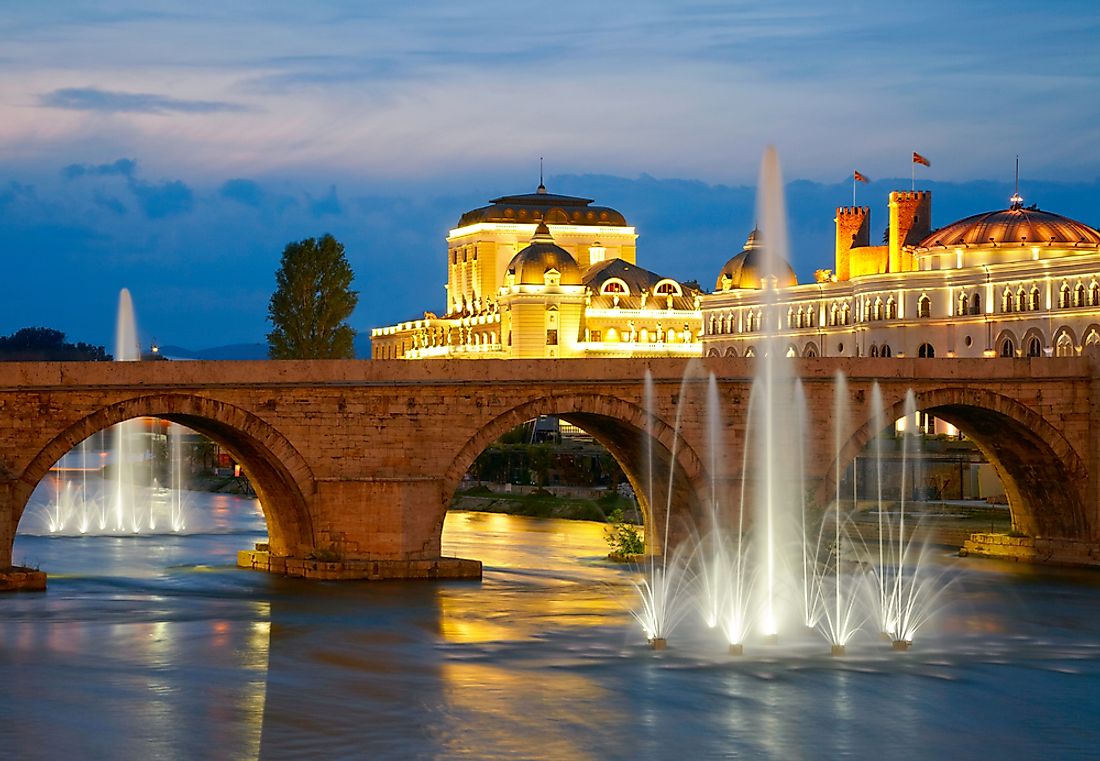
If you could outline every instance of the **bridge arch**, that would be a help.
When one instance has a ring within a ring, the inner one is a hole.
[[[1080,537],[1089,535],[1083,490],[1088,481],[1088,471],[1083,459],[1058,429],[1037,413],[1012,398],[981,388],[966,387],[929,390],[915,394],[917,409],[952,424],[973,441],[993,467],[1005,490],[1015,529],[1034,537]],[[867,418],[856,424],[840,453],[839,464],[841,474],[880,432],[870,410],[866,408]],[[830,458],[829,472],[824,473],[817,497],[819,504],[826,504],[835,495],[837,460]],[[905,415],[905,399],[903,393],[895,399],[886,399],[883,420],[887,426]]]
[[[313,534],[308,504],[314,482],[311,470],[303,458],[282,434],[258,417],[236,406],[206,397],[183,394],[154,394],[121,400],[91,412],[52,437],[30,461],[15,482],[13,533],[35,488],[57,461],[91,435],[124,421],[142,417],[156,417],[188,427],[219,443],[241,464],[255,489],[266,518],[272,554],[293,556],[302,548],[313,548]]]
[[[538,416],[553,416],[577,426],[588,433],[609,451],[622,468],[637,496],[647,529],[646,536],[652,550],[660,552],[660,536],[649,528],[664,525],[666,499],[672,506],[669,543],[677,542],[702,517],[706,478],[702,460],[682,436],[677,436],[674,426],[655,415],[647,428],[647,412],[641,407],[613,396],[593,394],[543,396],[516,406],[481,425],[455,455],[444,476],[442,488],[442,500],[435,524],[435,538],[440,537],[448,507],[462,479],[479,455],[505,433]],[[653,495],[649,494],[647,453],[645,443],[650,430],[652,434]]]

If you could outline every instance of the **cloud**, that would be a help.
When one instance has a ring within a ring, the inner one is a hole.
[[[226,181],[221,187],[219,193],[221,197],[252,207],[259,207],[264,197],[264,192],[258,184],[251,180],[238,178]]]
[[[193,208],[194,198],[192,190],[181,181],[175,180],[157,184],[131,181],[130,186],[147,217],[154,219],[167,217],[187,212]]]
[[[327,215],[340,215],[343,211],[343,207],[336,194],[335,186],[330,186],[329,192],[323,198],[315,199],[309,196],[309,208],[311,212],[315,217],[319,217]]]
[[[63,178],[71,180],[83,176],[117,176],[132,177],[137,167],[137,160],[121,158],[109,164],[92,165],[86,164],[71,164],[64,167],[61,171]]]
[[[131,93],[89,88],[62,88],[40,96],[40,102],[42,106],[71,110],[113,113],[146,113],[150,114],[179,113],[200,113],[239,112],[247,110],[243,105],[220,101],[189,100],[151,93]]]
[[[117,214],[122,215],[126,213],[127,209],[119,198],[112,196],[108,196],[100,192],[96,192],[93,197],[94,203],[98,206],[104,208]]]

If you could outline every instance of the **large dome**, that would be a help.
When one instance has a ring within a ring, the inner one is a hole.
[[[535,193],[505,196],[491,200],[491,205],[468,211],[460,217],[458,228],[478,223],[499,223],[518,224],[544,222],[548,224],[587,226],[627,226],[626,220],[620,212],[609,207],[593,206],[591,199],[548,193],[541,183]]]
[[[569,252],[555,244],[545,223],[540,222],[529,246],[523,249],[514,256],[507,267],[508,273],[513,274],[517,285],[545,285],[545,272],[554,269],[560,272],[560,285],[581,285],[582,281],[580,268]]]
[[[762,278],[765,272],[764,252],[759,229],[754,229],[747,238],[744,249],[727,262],[717,277],[715,290],[719,292],[726,289],[760,289]],[[789,287],[797,284],[797,277],[788,262],[780,262],[779,287]]]
[[[1100,232],[1087,225],[1060,215],[1040,210],[1036,207],[1026,207],[1015,205],[1008,209],[977,214],[955,222],[931,233],[917,245],[917,249],[988,246],[993,245],[1040,245],[1097,247],[1100,243]]]

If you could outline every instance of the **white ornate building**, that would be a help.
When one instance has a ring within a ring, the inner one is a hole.
[[[1008,209],[977,214],[933,230],[931,226],[931,195],[927,192],[891,192],[888,242],[881,246],[869,246],[870,213],[868,207],[842,207],[837,209],[835,270],[818,270],[816,282],[797,285],[792,272],[777,294],[780,305],[780,332],[790,356],[1036,357],[1077,354],[1100,341],[1100,232],[1088,225],[1023,204],[1016,196]],[[706,355],[742,356],[755,354],[762,318],[759,253],[753,235],[744,251],[729,261],[718,277],[715,292],[703,298],[704,350]]]

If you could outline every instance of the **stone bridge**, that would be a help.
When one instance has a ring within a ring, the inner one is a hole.
[[[372,578],[469,576],[480,574],[479,562],[441,558],[441,531],[451,498],[474,459],[501,434],[538,415],[555,415],[589,432],[613,454],[642,498],[647,522],[659,526],[671,504],[672,541],[694,526],[702,527],[716,496],[726,521],[735,514],[742,490],[746,429],[754,359],[718,357],[692,360],[326,361],[66,363],[0,363],[0,568],[10,567],[14,534],[33,490],[57,461],[89,435],[127,419],[150,415],[181,424],[219,441],[240,462],[255,487],[268,524],[270,553],[242,552],[243,564],[288,574],[328,578]],[[995,468],[1007,493],[1015,527],[1023,534],[1091,546],[1100,544],[1100,463],[1095,432],[1100,431],[1100,367],[1092,357],[1017,359],[789,359],[790,366],[803,385],[811,418],[806,432],[806,487],[814,502],[826,504],[834,489],[838,463],[845,467],[876,434],[882,420],[901,418],[907,392],[914,391],[917,407],[957,426],[978,445]],[[851,420],[835,421],[833,397],[837,370],[846,373]],[[717,427],[708,428],[707,379],[714,374],[721,411]],[[871,401],[876,380],[887,414],[876,418]],[[722,456],[709,455],[715,429]],[[647,395],[646,370],[653,380]]]

